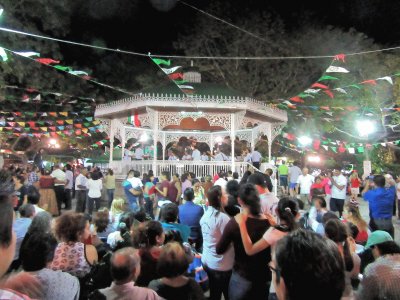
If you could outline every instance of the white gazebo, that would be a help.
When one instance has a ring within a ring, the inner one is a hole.
[[[195,87],[195,94],[189,96],[181,93],[173,86],[146,93],[140,93],[128,98],[96,106],[95,118],[100,120],[104,130],[110,138],[110,159],[109,164],[118,174],[122,174],[131,168],[145,172],[151,169],[158,175],[163,169],[174,168],[192,171],[201,176],[208,174],[214,174],[217,169],[222,167],[242,173],[246,170],[248,163],[235,161],[235,156],[231,154],[232,160],[228,162],[212,161],[208,162],[182,161],[168,161],[165,156],[167,144],[178,140],[182,137],[194,137],[199,142],[207,143],[212,149],[217,137],[230,136],[232,153],[234,153],[235,143],[235,137],[247,141],[252,150],[260,135],[266,135],[268,139],[269,159],[271,159],[271,147],[273,141],[287,122],[287,112],[270,105],[238,94],[226,88],[213,84],[201,83],[201,75],[197,72],[192,71],[184,73],[184,79]],[[132,138],[138,139],[145,133],[153,139],[154,149],[157,149],[157,144],[162,143],[162,159],[157,161],[157,154],[150,160],[128,162],[123,160],[113,160],[114,138],[120,139],[123,153],[127,141]],[[142,127],[134,127],[127,119],[135,114],[140,121]]]

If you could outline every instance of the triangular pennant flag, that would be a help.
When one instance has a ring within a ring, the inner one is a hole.
[[[311,87],[316,88],[328,89],[328,86],[318,83],[314,83]]]
[[[167,76],[170,78],[170,79],[175,81],[176,83],[180,78],[182,82],[180,83],[184,83],[187,81],[183,81],[183,73],[177,72],[178,73],[174,73]]]
[[[56,123],[60,125],[63,125],[64,123],[64,121],[62,120],[56,120]]]
[[[70,120],[65,120],[66,123],[71,125],[72,123],[73,125],[73,120],[69,119]]]
[[[171,65],[171,61],[170,60],[166,60],[157,58],[151,58],[155,64],[156,63],[158,65],[162,65],[169,66]]]
[[[19,126],[24,127],[25,127],[25,122],[17,122]]]
[[[93,117],[86,117],[85,119],[90,122],[93,121]]]
[[[348,152],[351,154],[355,154],[355,149],[351,147],[352,148],[348,148]]]
[[[324,91],[329,97],[333,99],[334,98],[334,94],[329,90],[324,90]]]
[[[304,100],[297,96],[290,98],[291,101],[292,99],[292,101],[300,103],[304,103]]]
[[[339,80],[339,78],[327,75],[323,76],[317,81],[332,80]]]
[[[67,117],[68,116],[68,112],[59,112],[60,117],[61,116],[63,116]]]
[[[342,88],[334,88],[336,89],[332,89],[334,90],[344,94],[347,94],[347,91]]]
[[[358,147],[357,149],[358,153],[364,153],[364,147],[360,146],[362,147]]]
[[[348,73],[350,72],[346,69],[342,67],[330,66],[326,71],[326,73]]]
[[[21,52],[14,51],[15,54],[26,57],[40,56],[40,53],[31,51]]]
[[[37,96],[32,99],[32,101],[36,101],[40,102],[41,100],[41,96],[39,93]]]
[[[53,67],[55,68],[62,71],[68,72],[72,69],[71,68],[66,66],[57,65]]]
[[[322,145],[323,148],[327,151],[328,151],[328,146],[324,145]]]
[[[60,61],[51,59],[52,58],[39,58],[35,59],[35,60],[43,64],[49,65],[50,64],[56,64],[60,63]]]
[[[337,147],[331,147],[331,150],[335,153],[337,153]]]
[[[358,89],[362,89],[361,88],[360,86],[356,84],[351,84],[353,85],[349,85],[349,87],[353,87]]]
[[[70,70],[72,71],[67,72],[73,75],[79,76],[83,75],[87,76],[90,75],[86,72],[84,71],[80,71],[78,70],[74,71]]]
[[[57,117],[57,112],[49,112],[48,114],[53,117]]]
[[[178,88],[183,89],[187,89],[192,90],[195,88],[193,86],[187,85],[178,85],[177,84]]]
[[[0,56],[3,62],[5,62],[9,59],[8,58],[6,51],[5,52],[4,48],[0,47]]]
[[[168,75],[173,73],[180,68],[182,67],[180,66],[176,66],[168,69],[166,68],[160,68],[162,69],[164,73]]]
[[[75,128],[82,128],[82,124],[74,124]]]
[[[22,97],[22,102],[27,103],[31,100],[30,99],[28,95],[24,94]]]
[[[47,127],[40,127],[41,130],[45,132],[47,131]]]
[[[306,93],[315,94],[319,93],[320,89],[308,89],[304,91]]]
[[[376,80],[372,80],[374,79],[370,80],[366,80],[360,83],[365,84],[376,85],[376,83],[377,85]]]
[[[334,60],[337,61],[343,61],[341,62],[345,63],[345,59],[346,55],[344,54],[338,54],[334,56]]]
[[[393,80],[390,76],[386,76],[384,77],[379,78],[376,80],[385,80],[391,84],[392,86],[393,84]]]

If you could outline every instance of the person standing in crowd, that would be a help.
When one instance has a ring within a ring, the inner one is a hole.
[[[185,276],[186,273],[189,266],[189,260],[183,247],[177,242],[170,242],[165,245],[162,250],[157,265],[157,271],[161,279],[154,280],[150,282],[149,287],[155,291],[161,298],[168,300],[204,300],[205,298],[202,290],[198,283],[193,279]]]
[[[59,242],[56,249],[54,258],[51,264],[51,269],[55,271],[60,270],[68,273],[81,279],[89,273],[93,264],[98,261],[98,256],[96,248],[92,245],[86,245],[82,242],[89,238],[90,234],[90,224],[82,213],[67,212],[60,216],[55,223],[55,234]]]
[[[77,203],[76,204],[76,212],[79,212],[84,213],[86,209],[87,191],[87,180],[88,182],[87,176],[88,172],[86,168],[82,168],[80,172],[75,181],[75,187]]]
[[[108,168],[107,174],[105,177],[105,183],[104,185],[106,189],[108,198],[108,206],[110,209],[114,196],[116,180],[113,170],[110,168],[109,170]]]
[[[298,175],[296,190],[297,188],[297,194],[299,194],[299,187],[300,189],[300,198],[303,202],[305,206],[310,206],[311,204],[310,192],[311,186],[312,185],[314,181],[314,177],[307,172],[309,172],[308,168],[303,168],[302,173],[299,177]]]
[[[28,188],[25,184],[25,177],[22,175],[15,175],[17,176],[13,176],[14,186],[15,184],[15,190],[14,194],[17,198],[18,199],[16,203],[14,203],[14,210],[17,211],[22,205],[27,204],[27,198]]]
[[[289,169],[284,160],[282,160],[282,164],[278,167],[279,180],[283,195],[287,195],[288,193],[288,181]]]
[[[138,199],[139,201],[139,197],[142,193],[142,189],[140,185],[139,184],[134,187],[132,183],[132,179],[136,179],[134,177],[134,171],[130,170],[125,181],[122,184],[127,201],[128,199],[129,208],[131,211],[136,212],[140,210]],[[142,185],[142,183],[139,178],[139,180],[141,185]]]
[[[252,256],[248,256],[245,251],[241,237],[239,225],[234,218],[228,222],[216,247],[216,253],[220,255],[226,253],[233,243],[235,255],[235,260],[232,274],[229,286],[229,300],[250,299],[268,299],[268,290],[272,276],[266,267],[270,261],[271,257],[269,248],[266,249]],[[241,186],[239,192],[239,203],[241,206],[244,214],[248,215],[246,222],[246,226],[253,243],[261,239],[263,235],[269,228],[270,224],[262,214],[257,190],[253,185],[248,183]]]
[[[94,203],[96,207],[96,211],[100,208],[101,200],[102,187],[103,185],[102,181],[99,176],[99,172],[92,172],[90,180],[89,178],[87,182],[88,196],[88,211],[89,215],[92,215],[94,206]]]
[[[67,184],[65,172],[61,170],[60,165],[61,164],[55,164],[54,167],[53,172],[49,175],[54,178],[55,182],[54,183],[54,191],[55,191],[58,208],[59,214],[61,214],[62,203],[66,202],[65,201],[65,185]]]
[[[60,300],[79,300],[80,286],[77,278],[65,272],[51,270],[47,267],[52,262],[57,245],[57,241],[50,233],[40,232],[35,232],[27,239],[21,249],[20,254],[23,270],[39,279],[43,287],[43,295],[40,299],[47,300],[51,300],[55,299]]]
[[[203,160],[201,158],[201,154],[196,145],[194,148],[193,146],[192,156],[192,160],[195,161],[199,161]]]
[[[344,264],[338,249],[332,241],[327,240],[313,232],[304,230],[296,230],[286,236],[276,243],[275,253],[269,266],[272,272],[272,280],[278,299],[282,300],[286,299],[297,300],[311,299],[340,300],[345,287]]]
[[[346,188],[347,184],[347,180],[345,176],[343,176],[341,171],[340,168],[336,167],[333,171],[334,176],[330,178],[330,180],[332,184],[332,192],[330,202],[330,210],[334,212],[339,212],[339,217],[341,217],[343,212],[344,204],[344,203],[346,199],[346,194],[347,190]]]
[[[28,174],[28,186],[33,186],[36,188],[40,187],[39,186],[39,181],[40,177],[39,168],[34,165],[32,165]]]
[[[358,234],[355,238],[356,243],[364,245],[367,241],[369,235],[368,231],[369,231],[367,222],[363,219],[360,213],[359,208],[359,203],[351,200],[350,202],[345,205],[345,208],[343,213],[343,217],[345,221],[351,223],[356,226],[358,230]]]
[[[264,175],[261,173],[257,172],[249,176],[247,182],[253,184],[256,188],[259,194],[260,200],[261,210],[263,214],[270,214],[274,216],[276,216],[276,208],[278,204],[279,200],[275,195],[268,190],[266,183],[264,180]]]
[[[182,190],[182,195],[186,189],[187,188],[192,187],[192,179],[190,173],[185,173],[181,176]]]
[[[155,186],[153,182],[152,182],[147,174],[143,174],[143,181],[144,185],[143,189],[144,207],[146,214],[148,214],[153,220],[154,218],[154,210]]]
[[[331,176],[330,173],[326,172],[322,172],[320,175],[322,182],[321,180],[321,184],[324,188],[325,195],[325,199],[327,204],[327,208],[329,211],[330,207],[330,201],[332,192],[331,189],[331,184],[332,186],[330,179]]]
[[[396,181],[396,190],[397,206],[397,211],[398,215],[397,216],[398,220],[400,220],[400,176],[397,176]]]
[[[66,167],[65,175],[67,183],[66,182],[65,189],[65,198],[64,196],[65,202],[65,209],[67,210],[71,210],[72,193],[72,189],[74,180],[74,178],[71,165],[70,164],[66,164],[65,169]]]
[[[135,286],[135,281],[141,272],[139,251],[130,247],[126,247],[115,252],[111,258],[111,274],[113,281],[112,285],[107,288],[99,290],[100,294],[104,296],[106,300],[125,299],[159,300],[158,295],[151,289]]]
[[[194,201],[195,194],[193,188],[189,188],[185,190],[184,195],[185,204],[179,205],[179,219],[180,223],[189,226],[191,230],[190,237],[191,240],[195,241],[197,250],[200,250],[202,245],[202,238],[200,226],[200,220],[204,213],[203,208],[199,205],[195,204]]]
[[[190,231],[191,233],[190,227],[186,225],[178,223],[178,221],[179,209],[177,205],[173,203],[168,203],[163,206],[160,213],[160,219],[162,226],[163,227],[165,231],[170,230],[177,231],[179,232],[183,242],[188,242],[190,235]]]
[[[172,177],[172,181],[170,183],[168,190],[168,199],[172,202],[178,205],[181,203],[182,187],[182,186],[179,175],[178,174],[174,174]]]
[[[373,263],[369,264],[364,271],[364,275],[357,293],[357,299],[363,300],[384,299],[399,299],[400,291],[399,279],[400,277],[400,247],[387,232],[378,230],[372,233],[368,240],[366,247],[368,249],[372,249],[372,253],[375,259]]]
[[[255,148],[251,153],[251,154],[250,158],[253,165],[256,169],[260,169],[260,167],[262,156],[260,152],[259,152],[257,148]]]
[[[395,196],[395,182],[392,180],[389,181],[390,187],[388,188],[385,187],[386,181],[385,177],[382,175],[375,175],[373,179],[373,184],[368,180],[366,181],[364,189],[362,193],[365,200],[369,202],[370,217],[370,221],[369,225],[372,231],[378,230],[382,230],[388,232],[394,238],[394,229],[392,221],[392,217],[393,207],[394,203],[393,200]],[[371,185],[376,187],[374,189],[370,190]]]
[[[209,279],[210,289],[210,300],[220,300],[223,293],[225,299],[229,299],[228,289],[234,261],[234,250],[231,245],[224,254],[216,254],[216,246],[221,238],[226,226],[230,220],[230,218],[224,211],[224,205],[227,201],[226,193],[222,190],[220,186],[213,186],[208,192],[208,196],[209,207],[200,220],[200,224],[203,237],[203,246],[202,261],[203,267],[207,274]]]
[[[355,200],[357,200],[360,193],[360,186],[362,182],[358,175],[358,171],[354,170],[351,175],[349,179],[350,183],[351,197]]]
[[[144,151],[143,150],[142,145],[139,144],[135,150],[134,156],[135,158],[135,160],[143,160]]]
[[[54,178],[50,176],[50,171],[48,170],[43,170],[44,174],[40,177],[39,184],[40,187],[39,192],[40,195],[39,206],[40,207],[47,211],[53,216],[58,216],[59,214],[54,187]]]
[[[158,184],[157,184],[155,188],[157,197],[157,202],[161,201],[165,201],[169,200],[168,197],[168,190],[170,186],[170,175],[168,171],[163,171],[160,176],[161,182]]]
[[[34,165],[38,167],[40,171],[43,171],[44,167],[43,161],[43,157],[44,149],[42,148],[40,148],[38,152],[35,155],[33,161],[34,161]]]
[[[302,172],[298,165],[298,161],[294,161],[292,166],[289,169],[288,173],[289,191],[291,197],[296,197],[297,193],[297,181],[299,176],[302,175]]]

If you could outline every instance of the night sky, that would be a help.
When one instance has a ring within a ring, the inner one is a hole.
[[[178,2],[169,12],[160,12],[151,5],[149,0],[88,0],[74,15],[72,25],[72,32],[69,37],[81,41],[91,42],[102,39],[108,47],[126,49],[143,52],[176,53],[173,47],[173,43],[179,34],[185,34],[186,29],[196,25],[196,18],[209,18]],[[294,1],[284,0],[276,1],[248,0],[244,1],[233,0],[229,2],[245,15],[246,11],[257,10],[274,12],[280,16],[289,30],[296,30],[296,25],[306,16],[322,24],[335,26],[345,29],[353,28],[366,34],[377,42],[390,46],[400,44],[400,17],[400,3],[395,0],[347,0],[325,1]],[[220,2],[223,6],[226,0],[187,0],[188,3],[211,13],[209,6],[211,2]],[[223,18],[229,20],[229,11]],[[75,53],[79,54],[79,49]],[[75,51],[71,51],[72,56]]]

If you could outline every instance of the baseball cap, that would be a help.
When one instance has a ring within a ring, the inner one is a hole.
[[[393,239],[390,234],[384,231],[378,230],[373,232],[372,232],[370,236],[368,238],[367,242],[365,246],[365,249],[371,248],[371,247],[381,243],[389,241],[393,241]]]

